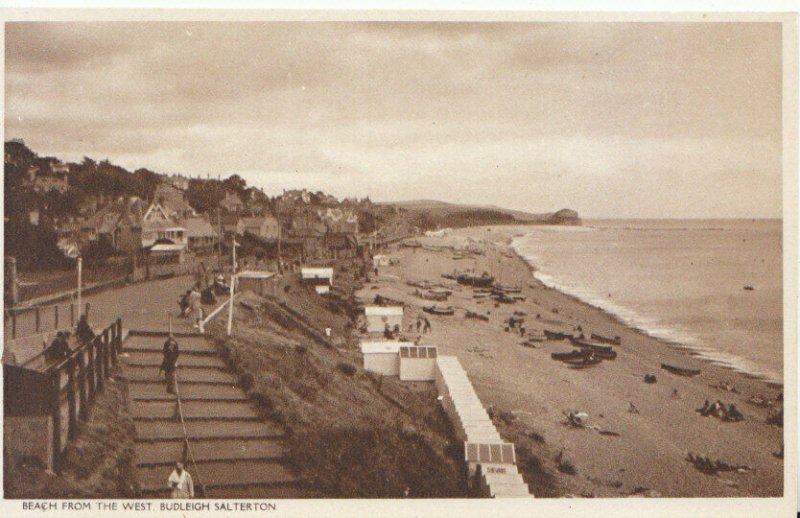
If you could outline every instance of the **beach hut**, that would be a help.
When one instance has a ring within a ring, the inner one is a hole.
[[[437,348],[433,346],[411,346],[402,346],[399,351],[399,376],[401,381],[433,381],[435,377],[435,365],[437,354]]]
[[[365,306],[365,314],[367,325],[367,331],[370,333],[383,333],[387,324],[393,330],[397,325],[402,330],[403,318],[403,306]]]
[[[482,473],[486,472],[490,468],[500,468],[511,465],[516,466],[516,458],[513,444],[501,442],[495,443],[476,443],[466,442],[464,446],[465,450],[465,458],[468,468],[468,472],[471,479],[475,477],[479,465]]]
[[[333,283],[334,270],[333,267],[301,267],[301,277],[304,283],[310,284],[314,286],[315,290],[318,294],[328,294]]]
[[[388,256],[380,254],[373,256],[373,267],[375,268],[387,266],[391,266],[391,262]]]
[[[361,351],[363,356],[364,366],[365,370],[383,375],[392,376],[396,376],[400,374],[399,351],[404,343],[393,341],[365,341],[361,343]]]
[[[276,280],[274,272],[264,271],[244,271],[237,274],[238,286],[237,290],[240,292],[249,291],[261,296],[276,296]]]

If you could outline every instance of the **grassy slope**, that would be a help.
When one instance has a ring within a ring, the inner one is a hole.
[[[4,498],[48,498],[53,499],[76,498],[130,498],[135,496],[134,468],[133,464],[135,428],[128,411],[127,386],[123,378],[109,379],[102,392],[98,395],[88,422],[81,426],[78,438],[67,446],[64,453],[64,465],[61,476],[46,472],[41,465],[26,459],[10,459],[4,455]]]
[[[289,463],[306,483],[328,497],[400,497],[407,486],[412,497],[463,497],[465,493],[461,464],[462,447],[452,439],[448,425],[436,399],[435,388],[430,384],[407,384],[391,378],[381,379],[363,370],[354,359],[350,319],[344,312],[302,286],[292,283],[283,295],[287,304],[302,315],[304,322],[320,330],[330,326],[335,347],[325,345],[314,339],[276,304],[257,310],[240,309],[236,312],[235,339],[225,339],[221,321],[211,327],[252,396],[259,401],[265,415],[282,423],[288,431]],[[337,272],[339,279],[347,280],[347,273]]]

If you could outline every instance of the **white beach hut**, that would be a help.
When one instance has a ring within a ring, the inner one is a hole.
[[[315,291],[319,294],[324,294],[329,292],[333,282],[334,271],[333,267],[301,267],[301,277],[303,281],[314,285]]]
[[[368,333],[383,333],[387,324],[392,330],[396,325],[402,330],[403,318],[403,306],[365,306],[365,314]]]
[[[401,381],[433,381],[435,377],[434,373],[437,354],[437,348],[434,346],[417,346],[411,345],[401,347],[399,351],[399,376]]]
[[[400,374],[399,351],[404,344],[403,342],[389,341],[365,341],[361,343],[361,351],[363,355],[364,365],[365,370],[383,375],[392,376],[396,376]]]

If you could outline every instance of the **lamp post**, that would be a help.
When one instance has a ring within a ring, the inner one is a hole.
[[[232,332],[232,324],[234,301],[233,302],[234,293],[234,289],[236,278],[236,248],[237,246],[235,234],[232,241],[232,270],[230,282],[230,297],[228,302],[229,306],[227,329],[227,335],[230,336]]]

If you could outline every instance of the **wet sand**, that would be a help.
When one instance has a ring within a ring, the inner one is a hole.
[[[577,475],[558,475],[565,493],[610,497],[646,492],[667,497],[781,496],[783,492],[783,461],[771,454],[781,449],[784,429],[765,423],[769,411],[746,402],[752,396],[761,395],[774,400],[783,389],[706,362],[686,351],[625,326],[611,315],[541,284],[532,276],[529,266],[508,247],[511,237],[525,229],[510,227],[481,227],[455,230],[450,237],[416,239],[428,248],[453,245],[460,236],[471,236],[486,253],[456,260],[452,250],[393,247],[386,253],[399,264],[380,268],[378,280],[365,286],[358,296],[365,302],[378,294],[405,302],[405,331],[414,322],[422,307],[433,303],[416,297],[408,281],[427,280],[454,290],[447,304],[457,307],[455,316],[429,316],[433,329],[422,341],[439,346],[440,353],[458,356],[484,405],[493,405],[497,411],[512,411],[524,427],[543,436],[550,452],[562,451],[577,469]],[[522,347],[519,333],[506,332],[504,321],[518,311],[525,312],[525,330],[580,326],[588,337],[590,333],[621,337],[617,359],[578,371],[550,358],[552,352],[570,352],[573,348],[567,341],[545,341],[535,348]],[[497,305],[490,299],[475,299],[471,288],[460,286],[440,275],[473,268],[478,273],[488,271],[504,284],[521,286],[525,302]],[[701,473],[685,460],[688,451],[731,464],[752,466],[753,472],[722,472],[714,476]],[[746,416],[743,422],[726,422],[694,412],[707,400],[734,404]],[[564,425],[564,411],[587,412],[587,424],[620,434],[614,437],[591,430],[571,428]],[[699,376],[687,378],[660,369],[661,362],[702,371]],[[489,316],[489,322],[464,317],[465,309]],[[734,386],[739,394],[710,386],[725,382]],[[644,374],[655,374],[658,383],[645,384]],[[628,412],[632,402],[640,413]]]

